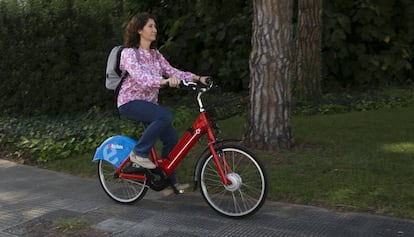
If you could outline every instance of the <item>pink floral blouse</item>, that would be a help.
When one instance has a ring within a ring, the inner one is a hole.
[[[158,50],[154,49],[150,51],[139,49],[138,50],[140,54],[138,63],[134,48],[126,48],[121,52],[120,67],[122,71],[127,71],[129,75],[125,79],[120,89],[117,101],[118,108],[119,107],[133,100],[143,100],[157,104],[160,85],[160,81],[163,75],[169,77],[175,77],[182,80],[192,81],[195,76],[193,73],[181,71],[171,66],[169,63]]]

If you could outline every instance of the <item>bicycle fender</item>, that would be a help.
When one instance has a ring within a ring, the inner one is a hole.
[[[108,138],[96,149],[94,157],[92,161],[96,162],[100,160],[105,160],[112,164],[117,168],[118,168],[123,161],[128,158],[129,154],[137,142],[133,139],[129,137],[121,135],[117,135]]]

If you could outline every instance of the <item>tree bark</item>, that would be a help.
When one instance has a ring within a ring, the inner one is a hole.
[[[296,50],[297,56],[297,80],[295,84],[296,94],[297,99],[301,101],[318,101],[320,98],[322,93],[321,88],[321,48],[322,26],[322,0],[298,0],[298,16]]]
[[[255,0],[254,5],[252,45],[252,50],[249,63],[250,71],[250,101],[247,116],[247,121],[245,133],[243,138],[244,144],[251,148],[272,151],[284,149],[291,149],[294,143],[291,132],[290,118],[291,108],[291,96],[292,78],[294,71],[294,66],[293,49],[294,49],[292,20],[293,14],[293,1],[287,0]]]

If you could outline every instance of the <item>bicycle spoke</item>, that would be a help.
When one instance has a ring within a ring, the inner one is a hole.
[[[236,197],[235,198],[235,194],[233,191],[232,195],[234,208],[235,212],[240,212],[242,210],[241,207],[240,207]]]
[[[232,182],[227,186],[222,183],[220,174],[218,172],[212,156],[206,159],[201,172],[201,187],[203,196],[211,207],[220,213],[229,216],[244,216],[253,213],[263,205],[267,193],[266,178],[262,168],[256,159],[239,147],[235,148],[231,147],[227,148],[223,146],[222,153],[222,159],[226,159],[228,165],[232,173],[226,173],[227,178]]]
[[[116,168],[111,164],[102,160],[98,162],[98,174],[101,185],[108,196],[118,202],[124,203],[128,203],[136,201],[140,199],[144,196],[148,189],[149,188],[145,185],[145,181],[130,179],[118,178],[114,175]]]

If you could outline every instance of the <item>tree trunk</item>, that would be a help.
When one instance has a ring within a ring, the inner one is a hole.
[[[252,45],[252,51],[250,57],[250,105],[247,116],[247,124],[243,140],[246,145],[252,148],[272,151],[291,148],[294,142],[291,133],[290,117],[291,109],[291,97],[292,77],[294,70],[293,50],[294,46],[292,21],[293,11],[293,1],[287,0],[255,0],[254,5]]]
[[[318,101],[321,96],[321,46],[322,24],[322,0],[298,0],[298,15],[296,51],[297,55],[297,80],[295,84],[296,96],[299,101]]]

